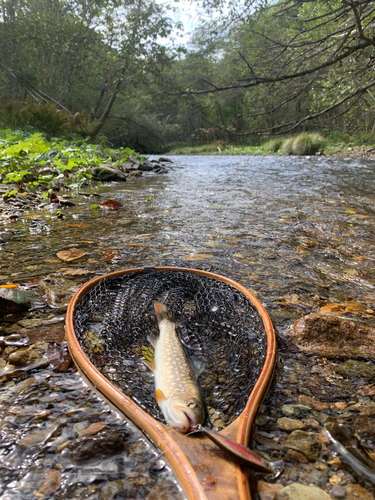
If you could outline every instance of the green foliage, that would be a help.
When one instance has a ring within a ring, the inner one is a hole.
[[[283,139],[281,138],[278,138],[271,140],[266,146],[269,151],[273,153],[275,153],[279,151],[283,143]]]
[[[54,138],[49,142],[41,133],[29,135],[20,131],[13,132],[8,129],[0,132],[0,182],[7,183],[15,183],[20,186],[24,186],[27,191],[35,192],[39,190],[45,191],[41,196],[46,198],[52,194],[52,189],[48,188],[53,180],[63,179],[66,186],[72,189],[76,189],[91,182],[92,176],[90,172],[92,168],[116,159],[114,166],[127,161],[130,155],[136,158],[143,159],[139,154],[129,148],[121,148],[117,150],[89,143],[85,140],[68,141],[64,139]],[[13,196],[14,191],[5,192],[5,197]],[[48,168],[44,173],[43,168]]]
[[[303,133],[295,138],[292,144],[292,154],[297,155],[315,155],[323,152],[327,141],[320,134],[316,133]]]
[[[293,145],[295,138],[291,137],[293,138],[286,139],[283,143],[281,147],[281,151],[283,155],[291,155],[293,150]]]

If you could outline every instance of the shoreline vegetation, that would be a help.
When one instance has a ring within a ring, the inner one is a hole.
[[[183,144],[170,145],[164,149],[163,154],[175,155],[280,155],[312,156],[314,155],[348,157],[361,157],[368,158],[375,157],[375,133],[361,134],[355,134],[351,135],[337,131],[326,134],[305,132],[291,136],[271,137],[260,139],[257,144],[251,144],[237,145],[220,141],[208,144],[190,146]]]
[[[20,192],[39,194],[43,197],[51,198],[53,192],[62,189],[78,189],[86,185],[95,186],[102,181],[125,180],[127,175],[140,176],[143,170],[153,170],[157,167],[156,173],[167,173],[159,164],[153,166],[146,157],[129,148],[111,148],[106,145],[106,137],[101,137],[96,145],[90,137],[67,139],[63,136],[49,138],[46,134],[29,130],[7,130],[0,130],[0,183],[2,187],[1,195],[5,199],[16,195]],[[289,155],[308,156],[319,155],[330,156],[375,158],[375,133],[351,135],[339,132],[331,132],[327,134],[303,132],[299,135],[261,139],[257,145],[238,145],[221,142],[194,146],[172,145],[163,149],[162,154],[177,155]]]

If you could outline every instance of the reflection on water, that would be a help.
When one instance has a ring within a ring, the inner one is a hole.
[[[116,211],[93,210],[91,205],[100,203],[97,197],[73,195],[74,207],[63,210],[64,219],[55,218],[50,212],[37,210],[21,213],[19,219],[10,219],[6,213],[0,213],[0,231],[6,234],[0,247],[0,283],[28,283],[47,299],[48,308],[6,317],[0,329],[1,335],[14,333],[25,328],[15,322],[21,319],[40,319],[41,329],[48,318],[63,314],[71,297],[78,286],[98,274],[149,264],[186,263],[231,277],[248,287],[267,308],[278,331],[282,331],[301,316],[337,304],[346,304],[343,314],[375,327],[375,253],[373,244],[375,228],[375,162],[371,160],[325,158],[191,156],[175,157],[167,175],[136,177],[124,183],[97,188],[103,202],[110,197],[122,203],[123,209]],[[73,429],[75,422],[65,415],[66,423],[61,423],[54,413],[64,414],[63,386],[45,388],[40,378],[50,376],[48,380],[79,381],[79,376],[38,370],[25,373],[15,381],[5,375],[1,380],[2,431],[9,445],[9,458],[2,450],[1,473],[4,492],[2,498],[17,499],[22,489],[31,492],[29,498],[36,498],[32,492],[44,487],[46,469],[57,471],[48,481],[56,480],[59,472],[61,485],[54,495],[58,498],[69,498],[80,486],[99,499],[104,486],[128,476],[120,474],[117,459],[110,460],[111,471],[104,478],[95,472],[88,478],[62,462],[64,454],[51,455],[45,446],[55,449],[55,440],[60,444],[80,437]],[[109,408],[84,387],[88,408],[97,408],[95,416],[87,421],[87,425],[100,419],[111,426],[116,418],[111,411],[104,417]],[[21,435],[31,435],[36,430],[46,431],[44,444],[30,455],[14,446]],[[80,261],[63,262],[56,257],[56,252],[76,247],[87,253]],[[301,373],[312,368],[297,356],[288,376],[283,372],[283,386],[294,383],[297,368]],[[144,490],[144,495],[158,484],[172,484],[167,472],[150,474],[153,479]],[[22,396],[14,396],[17,385],[31,379],[30,386]],[[38,328],[26,328],[34,342],[44,340],[37,335]],[[42,411],[52,411],[41,421],[32,419]],[[132,460],[128,452],[122,452],[121,461]],[[176,498],[178,494],[175,488],[168,498]],[[51,327],[42,334],[51,335]]]

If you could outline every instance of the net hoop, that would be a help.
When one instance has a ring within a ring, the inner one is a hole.
[[[81,298],[104,278],[119,277],[132,273],[150,270],[175,272],[181,271],[214,279],[229,284],[244,294],[257,310],[262,320],[267,338],[267,353],[261,373],[248,399],[246,406],[240,415],[220,433],[231,438],[244,445],[248,444],[253,426],[260,406],[272,381],[276,357],[276,340],[273,325],[265,309],[258,299],[246,288],[233,280],[217,274],[195,269],[178,267],[160,266],[151,267],[145,266],[106,274],[93,279],[83,285],[74,295],[69,304],[66,317],[66,335],[71,355],[78,369],[92,388],[117,411],[136,425],[146,434],[163,454],[171,467],[188,500],[217,500],[230,498],[241,500],[251,500],[251,495],[248,478],[248,470],[229,461],[217,454],[213,458],[211,449],[217,449],[207,438],[190,438],[155,420],[110,382],[89,360],[79,343],[74,330],[74,312]]]

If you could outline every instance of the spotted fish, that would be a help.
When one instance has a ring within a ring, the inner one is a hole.
[[[160,331],[158,339],[154,342],[154,360],[146,362],[150,369],[154,372],[155,380],[155,398],[169,426],[183,433],[191,431],[199,424],[203,423],[205,416],[204,404],[199,389],[195,375],[176,333],[176,325],[172,313],[162,303],[155,303],[154,305]]]

